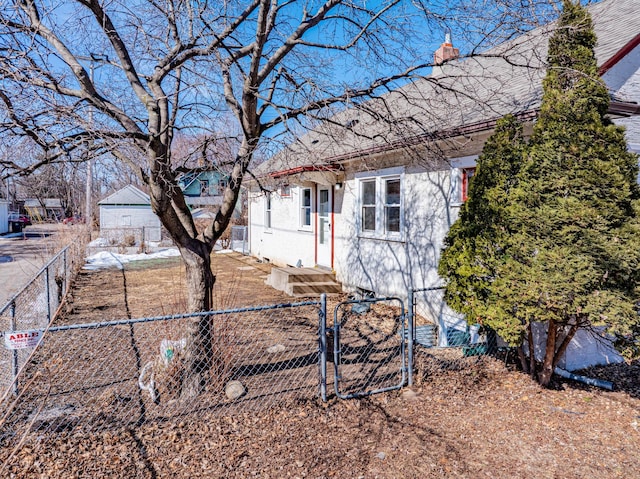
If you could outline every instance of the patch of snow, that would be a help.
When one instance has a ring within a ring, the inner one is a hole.
[[[109,241],[105,238],[101,238],[99,237],[87,244],[89,245],[86,246],[93,247],[104,247],[109,246]]]
[[[104,268],[115,267],[122,270],[124,264],[129,262],[136,261],[163,258],[175,257],[180,255],[180,254],[177,248],[169,248],[150,254],[120,254],[108,252],[99,252],[86,258],[86,263],[83,268],[86,270],[95,270]]]
[[[215,251],[216,254],[226,254],[233,253],[234,251],[230,249],[223,249],[221,250]]]

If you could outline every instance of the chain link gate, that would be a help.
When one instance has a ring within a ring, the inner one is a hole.
[[[323,375],[326,380],[326,361],[333,360],[334,370],[334,388],[337,397],[343,399],[355,398],[400,389],[407,383],[411,384],[412,328],[408,326],[403,301],[396,297],[343,301],[335,307],[333,317],[333,326],[320,332],[321,356],[325,362]],[[326,353],[332,347],[333,355]]]

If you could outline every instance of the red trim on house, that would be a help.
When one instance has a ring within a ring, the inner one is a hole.
[[[305,172],[329,171],[330,172],[341,171],[340,167],[336,165],[309,165],[305,166],[301,166],[285,170],[269,173],[269,176],[276,178],[283,176],[287,176]]]
[[[327,158],[324,165],[308,165],[271,173],[270,176],[274,178],[290,175],[307,171],[339,171],[343,170],[337,163],[356,159],[368,155],[390,151],[395,149],[417,145],[429,141],[434,141],[477,133],[495,128],[498,119],[491,119],[447,130],[432,132],[398,140],[369,148]],[[599,75],[603,75],[640,44],[640,34],[638,34],[599,68]],[[640,104],[623,102],[613,100],[610,104],[609,113],[625,115],[640,115]],[[513,114],[521,121],[535,120],[539,113],[539,108]]]
[[[432,141],[456,137],[489,130],[495,127],[497,119],[492,120],[488,120],[444,131],[423,134],[409,138],[405,138],[373,147],[345,154],[327,158],[325,165],[310,165],[297,167],[290,169],[269,173],[269,176],[276,178],[283,176],[291,175],[308,171],[327,171],[334,172],[343,170],[343,167],[336,163],[344,161],[353,160],[368,155],[390,151],[395,149],[417,145],[428,141]],[[530,110],[513,115],[523,122],[537,118],[539,110]]]
[[[640,34],[638,34],[629,42],[625,45],[617,52],[607,61],[599,68],[599,75],[602,76],[610,69],[614,66],[623,58],[627,55],[640,44]]]
[[[461,201],[464,202],[467,200],[468,196],[469,180],[475,173],[476,167],[470,167],[468,168],[463,168],[462,173]]]

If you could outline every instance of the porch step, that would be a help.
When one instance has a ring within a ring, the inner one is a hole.
[[[287,267],[285,268],[272,268],[271,273],[267,279],[266,283],[278,290],[283,291],[292,296],[302,296],[317,295],[322,293],[331,294],[338,294],[342,292],[342,285],[336,281],[334,275],[330,272],[312,268],[303,268]]]
[[[293,296],[305,296],[325,293],[328,294],[338,294],[342,292],[342,288],[340,284],[332,281],[330,282],[298,283],[289,283],[286,292]]]

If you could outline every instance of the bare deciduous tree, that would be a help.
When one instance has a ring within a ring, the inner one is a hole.
[[[516,15],[528,15],[536,2],[477,2],[448,6],[433,2],[329,0],[305,1],[259,0],[244,1],[114,0],[12,0],[0,5],[0,95],[2,135],[24,135],[42,152],[27,163],[2,162],[3,174],[30,174],[45,164],[66,161],[80,148],[95,156],[107,152],[132,167],[148,187],[153,209],[179,249],[186,266],[189,310],[202,312],[212,308],[212,289],[215,279],[209,264],[213,245],[228,227],[244,178],[262,141],[291,130],[290,124],[304,124],[307,118],[323,118],[322,111],[344,108],[349,102],[381,94],[430,67],[433,49],[442,39],[445,26],[454,24],[466,30],[458,36],[485,47],[492,31],[512,35],[518,30],[510,25],[524,23]],[[178,132],[203,139],[204,151],[231,116],[235,121],[224,134],[237,138],[237,148],[229,169],[229,181],[214,220],[199,233],[176,180],[176,163],[172,158],[172,143]],[[210,360],[210,322],[205,316],[193,327],[184,394],[197,393]],[[147,159],[143,166],[129,160],[132,147]]]

